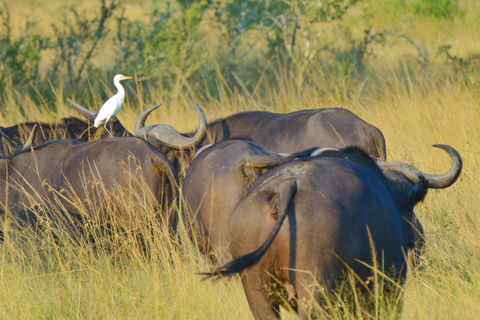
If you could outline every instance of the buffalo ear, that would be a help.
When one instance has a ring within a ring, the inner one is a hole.
[[[246,177],[247,181],[247,185],[250,186],[256,179],[269,170],[269,167],[276,166],[288,161],[288,158],[283,158],[279,156],[275,157],[267,155],[257,155],[249,157],[245,162],[244,167],[244,173]]]
[[[260,168],[248,166],[245,166],[244,168],[244,172],[246,179],[246,185],[249,187],[264,173],[269,170],[265,168]]]
[[[428,191],[428,187],[427,189],[420,181],[420,183],[416,183],[409,191],[408,196],[408,204],[412,206],[412,207],[416,205],[418,203],[424,200],[425,197]]]
[[[269,155],[254,155],[249,157],[245,162],[244,167],[244,171],[246,176],[249,181],[248,185],[250,186],[258,177],[268,171],[272,167],[281,165],[293,160],[298,157],[305,157],[307,152],[309,157],[311,152],[311,148],[306,150],[301,152],[294,153],[289,155],[285,154]]]
[[[81,139],[88,129],[89,125],[88,122],[82,120],[77,118],[69,118],[64,120],[70,132],[75,138],[76,139]]]
[[[245,168],[265,168],[271,166],[275,166],[284,163],[287,158],[283,158],[280,156],[276,157],[268,155],[253,155],[255,156],[250,156],[245,162]]]

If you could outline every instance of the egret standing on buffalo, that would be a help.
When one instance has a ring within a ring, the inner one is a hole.
[[[121,80],[132,79],[131,77],[124,76],[118,73],[114,78],[114,83],[118,91],[117,93],[104,103],[97,115],[94,122],[94,127],[97,128],[103,124],[106,131],[109,132],[110,136],[113,137],[112,133],[106,128],[108,122],[110,125],[110,130],[112,130],[111,124],[114,119],[121,109],[124,101],[125,96],[125,92],[123,87],[120,83]]]

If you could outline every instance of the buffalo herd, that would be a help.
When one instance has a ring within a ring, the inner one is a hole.
[[[433,145],[449,154],[451,161],[450,169],[442,174],[427,174],[406,163],[387,161],[385,138],[380,130],[344,108],[303,110],[286,114],[258,111],[241,112],[208,124],[203,110],[196,104],[200,124],[195,132],[182,134],[169,125],[161,124],[145,126],[146,117],[160,105],[151,106],[139,115],[134,133],[129,133],[116,118],[112,123],[112,139],[102,126],[97,129],[92,126],[96,114],[69,99],[70,104],[87,119],[65,118],[56,124],[24,123],[9,127],[0,127],[1,142],[0,147],[0,216],[8,233],[10,222],[25,219],[25,213],[41,202],[55,203],[61,211],[86,221],[99,218],[93,213],[103,209],[121,215],[121,209],[115,210],[116,201],[108,201],[101,195],[142,190],[156,198],[156,214],[168,224],[174,238],[180,220],[198,249],[212,261],[212,270],[204,273],[208,278],[240,274],[249,305],[256,319],[279,319],[280,305],[286,304],[303,318],[315,316],[307,305],[311,298],[321,306],[328,295],[335,292],[349,275],[353,275],[366,297],[376,268],[383,270],[384,274],[402,285],[409,269],[416,265],[425,241],[422,226],[414,211],[415,205],[424,199],[429,189],[445,189],[457,180],[462,170],[462,159],[456,150],[446,145]],[[135,175],[127,174],[133,168]]]

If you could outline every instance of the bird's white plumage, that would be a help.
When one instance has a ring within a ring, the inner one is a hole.
[[[110,131],[106,128],[106,124],[114,120],[115,116],[120,112],[125,96],[125,92],[123,87],[120,83],[121,80],[132,79],[132,77],[128,77],[118,74],[114,78],[114,83],[118,91],[118,92],[104,103],[97,115],[94,122],[94,126],[97,128],[104,124],[106,130],[112,135]]]

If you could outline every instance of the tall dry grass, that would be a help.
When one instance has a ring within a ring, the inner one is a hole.
[[[449,159],[442,151],[430,147],[436,143],[450,144],[459,151],[464,161],[464,172],[456,184],[446,190],[430,190],[424,203],[417,206],[416,211],[425,227],[427,242],[421,266],[410,275],[404,289],[404,303],[401,318],[438,319],[476,319],[480,314],[480,250],[480,227],[478,194],[479,182],[480,119],[477,108],[480,97],[478,92],[470,90],[461,82],[452,80],[439,84],[432,84],[423,79],[420,71],[410,84],[393,72],[385,75],[385,84],[343,102],[333,100],[319,101],[316,90],[307,88],[300,92],[287,85],[267,92],[274,104],[268,106],[245,94],[233,94],[229,101],[203,101],[203,106],[210,119],[242,110],[263,109],[286,112],[305,108],[344,107],[351,110],[370,123],[380,128],[385,134],[389,159],[407,162],[426,172],[439,173],[448,169]],[[20,247],[11,248],[3,246],[0,279],[0,317],[5,319],[38,318],[139,318],[174,319],[242,319],[252,318],[238,279],[222,280],[216,282],[204,281],[196,273],[212,269],[183,233],[180,247],[166,240],[165,229],[153,229],[151,256],[145,257],[133,243],[133,238],[120,239],[95,250],[88,244],[77,245],[66,239],[39,238],[34,234],[25,234]],[[184,130],[194,130],[197,120],[189,97],[169,101],[150,121],[160,123],[169,123]],[[340,304],[331,315],[332,319],[348,319],[377,317],[346,310]],[[25,103],[27,117],[11,111],[17,119],[9,118],[11,123],[32,117],[28,110],[38,111],[38,118],[47,121],[53,115],[42,113],[42,108]],[[131,130],[137,112],[131,96],[125,110],[119,116]],[[390,305],[381,306],[378,318],[392,318],[396,314]],[[59,101],[55,118],[73,113],[63,102]],[[131,215],[141,215],[152,209],[136,206],[131,209]],[[153,102],[140,100],[145,107]],[[295,318],[294,314],[284,314],[289,318]],[[158,100],[167,99],[158,93]]]

